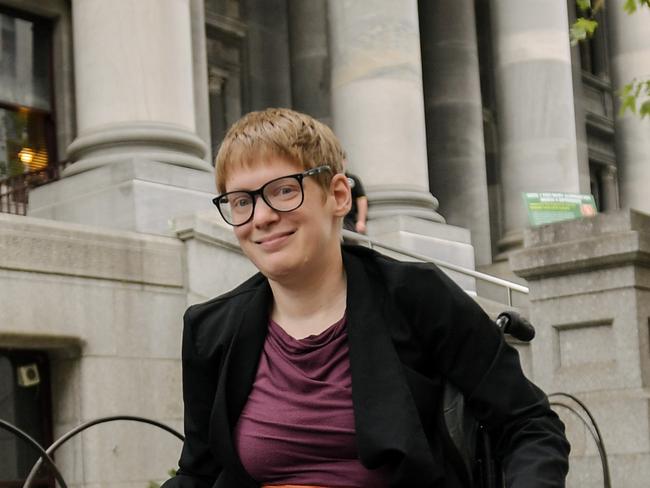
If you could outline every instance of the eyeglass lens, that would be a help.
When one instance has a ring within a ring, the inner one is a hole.
[[[296,177],[285,177],[267,183],[262,189],[262,197],[269,206],[275,210],[285,212],[293,210],[300,206],[303,196],[301,183]],[[225,220],[232,225],[238,225],[243,223],[250,219],[254,210],[254,198],[250,193],[237,191],[226,194],[218,201],[219,208]]]

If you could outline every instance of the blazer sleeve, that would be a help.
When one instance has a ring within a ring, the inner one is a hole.
[[[563,487],[568,469],[569,444],[566,440],[563,423],[551,409],[546,394],[526,378],[522,370],[517,351],[505,341],[502,333],[476,302],[454,283],[442,272],[436,268],[426,279],[426,283],[417,293],[420,303],[413,309],[421,311],[415,323],[428,324],[419,333],[424,334],[437,370],[462,391],[472,412],[489,430],[496,446],[496,453],[504,469],[507,488],[538,488]],[[416,280],[419,285],[425,282]],[[426,296],[421,293],[425,289]]]
[[[198,352],[193,330],[192,309],[191,306],[184,315],[184,321],[182,345],[182,370],[184,413],[184,428],[185,438],[179,462],[179,468],[175,476],[164,483],[162,488],[207,488],[212,487],[221,470],[221,466],[213,454],[209,442],[209,425],[211,411],[217,388],[218,368],[218,362],[213,358],[202,357]]]

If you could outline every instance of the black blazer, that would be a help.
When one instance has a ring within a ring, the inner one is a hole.
[[[569,448],[560,419],[550,410],[546,395],[523,376],[517,352],[505,342],[502,334],[481,308],[440,270],[429,264],[399,262],[359,246],[344,246],[343,260],[347,276],[347,322],[355,425],[360,460],[368,469],[388,464],[392,467],[391,487],[454,487],[462,485],[452,469],[441,413],[443,377],[462,391],[475,416],[491,430],[506,472],[508,486],[527,488],[564,486]],[[229,293],[189,308],[185,314],[182,350],[186,437],[176,476],[164,484],[164,488],[205,488],[260,487],[243,468],[234,447],[232,433],[252,386],[266,334],[272,296],[268,281],[259,273]]]

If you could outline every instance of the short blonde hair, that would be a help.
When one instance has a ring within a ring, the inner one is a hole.
[[[258,161],[274,157],[281,157],[295,163],[305,170],[324,165],[329,165],[333,172],[318,174],[317,179],[323,188],[327,189],[333,175],[343,172],[343,152],[339,141],[330,128],[308,115],[284,108],[270,108],[265,110],[251,112],[245,115],[231,126],[222,142],[215,161],[217,190],[224,193],[228,175],[233,168],[254,166]]]

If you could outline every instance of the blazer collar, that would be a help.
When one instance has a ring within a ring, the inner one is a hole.
[[[211,414],[210,433],[210,444],[215,449],[216,458],[222,460],[224,466],[234,467],[229,474],[237,479],[237,486],[260,486],[250,476],[244,468],[236,452],[234,441],[234,431],[239,417],[244,407],[255,379],[257,369],[267,332],[269,313],[272,302],[272,294],[268,281],[264,279],[259,288],[255,291],[245,309],[236,310],[234,317],[235,334],[224,361]]]

